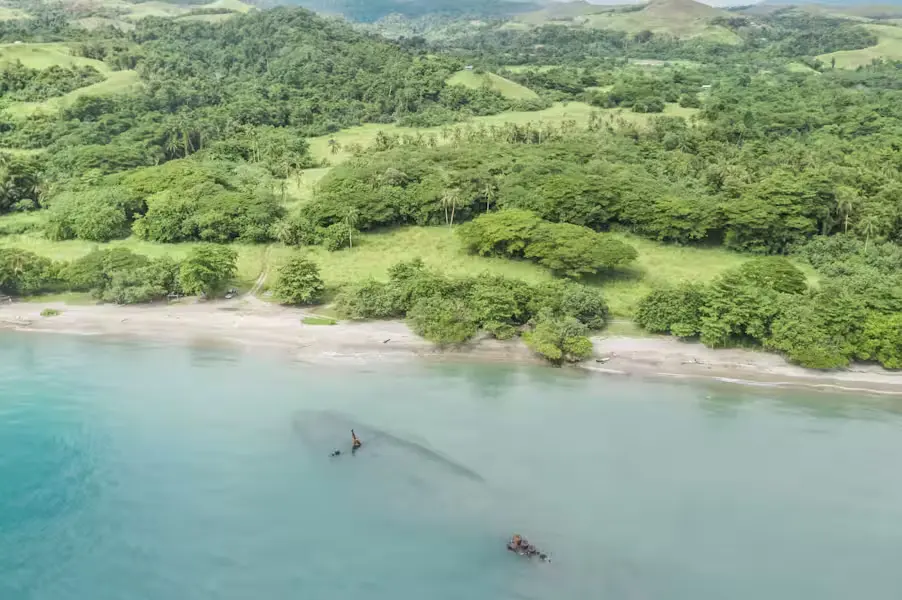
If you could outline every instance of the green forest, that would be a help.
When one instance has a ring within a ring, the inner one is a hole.
[[[718,347],[762,347],[806,367],[830,369],[861,361],[902,369],[902,62],[889,55],[846,69],[850,54],[892,47],[894,27],[792,9],[759,14],[721,10],[709,25],[732,33],[730,42],[644,29],[625,31],[552,22],[513,26],[507,7],[466,28],[467,16],[448,11],[401,21],[405,35],[383,36],[386,23],[360,24],[288,7],[242,12],[191,6],[176,15],[147,16],[121,25],[112,12],[74,14],[49,5],[21,4],[31,18],[0,21],[0,294],[38,299],[64,294],[124,305],[198,295],[211,298],[262,277],[267,298],[349,319],[406,319],[416,333],[440,345],[460,344],[484,333],[502,339],[517,337],[556,365],[592,355],[591,337],[615,315],[648,331]]]

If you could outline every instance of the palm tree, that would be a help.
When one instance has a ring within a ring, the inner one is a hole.
[[[497,193],[495,187],[492,182],[487,182],[483,191],[483,193],[486,203],[486,212],[489,212],[491,204],[495,201]]]
[[[359,212],[355,207],[349,206],[345,215],[345,222],[348,228],[349,242],[349,248],[353,248],[353,240],[352,236],[359,219]]]
[[[870,214],[862,217],[858,224],[858,228],[866,235],[866,241],[864,250],[866,253],[869,245],[870,238],[874,235],[879,232],[881,223],[879,218],[876,215]]]
[[[460,191],[455,188],[446,191],[442,196],[441,203],[445,213],[446,221],[449,227],[453,227],[453,223],[456,207],[460,199]]]
[[[857,191],[846,186],[839,186],[835,192],[837,213],[842,219],[844,223],[844,233],[848,233],[848,229],[850,216],[858,202],[858,196]]]

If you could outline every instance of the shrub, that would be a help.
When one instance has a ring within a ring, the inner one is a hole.
[[[303,304],[312,304],[318,302],[322,297],[325,287],[320,275],[318,266],[309,259],[300,256],[291,258],[279,271],[279,278],[273,290],[276,297],[285,303],[298,305]]]
[[[854,348],[849,341],[833,334],[815,306],[809,302],[799,302],[798,297],[784,302],[779,315],[772,323],[770,336],[764,341],[765,347],[783,352],[788,360],[809,368],[822,369],[831,369],[848,365]]]
[[[384,319],[402,316],[403,312],[399,310],[387,284],[370,279],[360,284],[349,286],[341,290],[336,299],[336,308],[341,315],[347,318],[356,320],[373,319]]]
[[[592,274],[622,266],[636,259],[638,255],[634,248],[619,241],[597,233],[586,227],[562,223],[544,223],[536,231],[536,236],[527,247],[523,256],[534,259],[541,265],[567,277],[577,278],[585,274]]]
[[[731,271],[717,278],[709,287],[706,294],[706,300],[701,310],[702,316],[699,332],[701,341],[706,345],[712,347],[719,347],[750,341],[759,345],[769,336],[771,324],[779,311],[779,293],[767,287],[760,287],[749,282],[737,271]]]
[[[64,193],[54,198],[50,204],[46,232],[49,239],[60,240],[79,238],[84,240],[104,242],[129,236],[132,216],[143,207],[143,203],[130,191],[120,186],[85,191]]]
[[[31,295],[47,289],[54,279],[51,272],[52,268],[52,261],[28,251],[15,248],[0,248],[0,293],[11,295]]]
[[[339,222],[331,225],[321,231],[320,235],[321,243],[330,251],[337,251],[352,246],[354,237],[359,233],[344,222]]]
[[[552,223],[543,221],[532,212],[518,209],[509,209],[483,215],[460,227],[458,234],[468,251],[484,255],[500,255],[530,258],[557,273],[570,277],[577,277],[623,266],[637,258],[637,251],[628,245],[582,226],[565,223]]]
[[[487,213],[459,227],[457,233],[464,245],[469,251],[480,255],[523,256],[526,249],[536,236],[536,231],[543,221],[531,211],[515,209],[508,209],[492,213]]]
[[[694,283],[684,283],[674,288],[660,289],[652,291],[639,302],[635,318],[637,324],[652,333],[664,333],[676,335],[680,337],[693,337],[700,334],[702,311],[705,301],[705,291],[702,285]]]
[[[565,362],[577,362],[591,356],[593,348],[591,341],[587,336],[588,328],[572,316],[556,317],[549,313],[545,313],[536,319],[535,328],[531,331],[523,334],[523,339],[532,350],[541,355],[554,364],[559,365]]]
[[[124,269],[114,270],[108,285],[99,296],[101,300],[118,304],[136,304],[156,301],[167,297],[169,293],[180,291],[178,280],[180,265],[168,257],[149,261],[145,266],[134,269]]]
[[[222,289],[228,281],[232,279],[236,272],[237,253],[229,247],[212,244],[202,244],[192,249],[188,256],[180,265],[179,282],[183,292],[190,295],[203,294],[209,296]]]
[[[110,283],[115,271],[134,271],[147,265],[150,261],[146,256],[137,254],[126,248],[115,248],[111,249],[96,250],[70,263],[61,271],[61,276],[72,291],[90,292],[99,297]]]
[[[62,313],[59,310],[50,308],[46,308],[41,311],[40,316],[45,317],[51,317],[58,316]]]
[[[862,335],[862,340],[859,346],[858,355],[862,359],[879,361],[885,368],[894,369],[902,369],[902,314],[882,314],[874,312],[869,315],[864,324]]]
[[[759,258],[743,263],[739,268],[739,272],[747,281],[753,285],[766,287],[778,292],[794,294],[801,294],[807,290],[806,276],[802,272],[786,259],[782,257],[771,256]]]
[[[439,345],[460,344],[470,339],[477,333],[478,323],[462,298],[435,296],[419,299],[409,311],[407,317],[413,331],[419,335]]]

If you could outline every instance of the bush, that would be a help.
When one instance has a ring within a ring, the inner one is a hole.
[[[129,236],[132,216],[143,209],[143,204],[135,194],[120,186],[85,191],[64,193],[52,199],[50,206],[46,231],[47,237],[54,240],[79,239],[104,242]]]
[[[170,293],[180,291],[178,280],[180,264],[168,257],[163,257],[153,260],[124,248],[96,250],[68,264],[61,272],[61,276],[71,290],[90,292],[94,297],[104,301],[119,304],[132,304],[149,302],[162,299]]]
[[[175,160],[159,166],[139,169],[117,177],[117,181],[146,201],[146,211],[135,222],[133,229],[136,235],[143,239],[164,243],[195,241],[222,243],[237,241],[252,243],[269,241],[275,223],[282,217],[283,209],[272,191],[272,180],[266,171],[261,168],[219,161]]]
[[[545,284],[541,284],[533,288],[526,308],[531,320],[546,311],[555,316],[573,316],[591,330],[601,329],[605,326],[609,312],[603,294],[599,289],[571,282],[557,281]]]
[[[321,243],[330,251],[336,251],[353,246],[353,238],[359,233],[344,222],[338,222],[322,230],[320,234]]]
[[[779,315],[772,323],[770,336],[765,340],[765,347],[783,352],[788,360],[809,368],[822,369],[831,369],[848,365],[854,349],[849,340],[833,335],[816,306],[807,302],[800,303],[797,297],[784,302]]]
[[[523,339],[532,350],[541,355],[554,364],[559,365],[565,362],[577,362],[591,356],[593,348],[591,341],[587,336],[588,328],[572,316],[556,317],[547,313],[537,317],[534,330],[523,334]]]
[[[70,263],[62,269],[61,275],[71,291],[90,292],[99,297],[110,283],[115,272],[120,271],[134,271],[147,265],[150,261],[146,256],[137,254],[126,248],[115,248],[111,249],[96,250]]]
[[[413,331],[428,340],[440,345],[459,344],[471,339],[478,332],[478,322],[462,299],[453,297],[433,296],[419,299],[409,311],[407,317]]]
[[[360,284],[349,286],[341,290],[336,299],[336,308],[341,315],[347,318],[356,320],[375,319],[385,319],[403,316],[403,311],[399,310],[387,284],[370,279]]]
[[[45,290],[55,281],[52,272],[52,261],[28,251],[15,248],[0,248],[0,293],[21,296],[31,295]]]
[[[685,283],[673,288],[655,290],[640,300],[635,318],[637,324],[648,331],[654,333],[663,333],[676,335],[684,338],[697,336],[700,332],[701,325],[702,309],[705,303],[705,291],[702,285],[694,283]]]
[[[41,311],[40,316],[45,317],[51,317],[58,316],[62,313],[59,310],[50,308],[46,308]]]
[[[634,248],[619,241],[597,233],[587,227],[565,223],[553,223],[542,221],[533,212],[517,209],[509,209],[493,213],[487,213],[460,227],[458,233],[466,248],[481,255],[500,255],[529,258],[559,274],[575,278],[585,274],[595,274],[601,271],[620,267],[634,260],[638,255]]]
[[[807,290],[807,283],[806,276],[786,259],[782,257],[771,256],[759,258],[743,263],[739,268],[739,272],[744,279],[751,284],[768,288],[781,293],[800,294]]]
[[[229,247],[212,244],[204,244],[194,247],[180,266],[179,277],[179,282],[184,293],[191,295],[203,294],[209,297],[224,288],[227,282],[233,278],[236,272],[237,253]]]
[[[542,221],[534,212],[518,209],[508,209],[497,212],[487,213],[457,228],[457,234],[469,251],[483,256],[496,255],[511,257],[522,256],[528,246],[534,239]]]
[[[751,342],[759,345],[769,336],[771,324],[779,311],[779,294],[770,288],[757,286],[747,280],[737,271],[731,271],[717,278],[707,290],[705,303],[701,310],[702,314],[700,333],[700,339],[706,346],[719,347]]]
[[[149,261],[145,266],[135,269],[122,269],[113,271],[111,278],[109,283],[99,296],[101,300],[118,304],[136,304],[157,301],[166,298],[171,293],[180,291],[178,280],[180,265],[168,257]]]
[[[902,369],[902,314],[883,314],[872,312],[865,321],[858,352],[859,358],[878,361],[883,367],[891,369]]]
[[[532,293],[528,284],[515,280],[507,279],[499,276],[483,275],[473,280],[468,296],[467,303],[476,320],[498,338],[497,332],[506,335],[510,332],[503,324],[511,326],[526,323],[529,317],[527,306]]]
[[[309,259],[302,257],[292,257],[279,271],[279,278],[273,290],[276,297],[285,303],[298,305],[303,304],[312,304],[321,300],[325,287],[320,275],[318,266]]]
[[[593,274],[623,266],[636,259],[638,254],[634,248],[619,241],[597,233],[586,227],[562,223],[544,223],[536,231],[536,235],[524,252],[525,258],[533,258],[541,265],[567,277],[576,278],[586,274]]]

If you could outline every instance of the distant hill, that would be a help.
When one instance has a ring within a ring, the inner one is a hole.
[[[902,18],[902,0],[882,0],[878,3],[868,2],[855,2],[855,0],[825,0],[814,3],[794,3],[783,0],[766,0],[760,3],[737,9],[741,13],[751,15],[768,15],[780,11],[798,11],[819,16],[842,18],[849,18],[859,20],[873,20],[877,21]]]
[[[543,3],[530,0],[263,0],[261,3],[298,5],[318,12],[343,15],[349,19],[364,22],[372,22],[391,14],[398,14],[410,17],[418,17],[430,14],[457,15],[468,15],[484,17],[491,16],[503,17],[540,8]]]
[[[580,1],[549,5],[541,10],[519,16],[517,20],[534,26],[553,23],[602,29],[613,29],[636,33],[643,31],[671,35],[681,38],[701,37],[727,43],[739,43],[739,38],[726,28],[710,23],[716,17],[730,17],[730,12],[692,0],[653,0],[644,4],[601,5]]]

